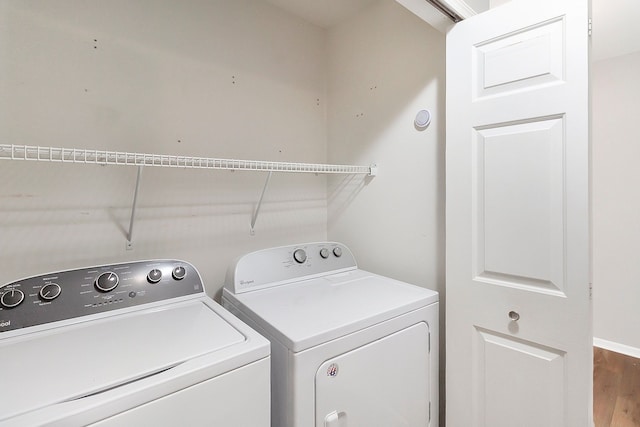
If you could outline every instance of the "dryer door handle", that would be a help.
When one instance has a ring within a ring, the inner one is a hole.
[[[345,412],[334,411],[328,414],[327,414],[325,418],[324,427],[347,427],[347,417]]]

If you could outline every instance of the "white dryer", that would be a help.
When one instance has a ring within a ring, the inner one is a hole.
[[[239,258],[228,270],[222,300],[225,307],[268,338],[272,345],[272,426],[277,427],[384,427],[413,427],[438,426],[438,293],[358,269],[354,257],[348,248],[338,243],[309,243],[300,245],[274,248],[251,253]]]
[[[156,260],[93,267],[52,273],[23,279],[0,287],[0,357],[2,393],[0,397],[0,426],[179,426],[203,426],[268,427],[270,423],[269,342],[205,295],[199,272],[187,262],[174,260]]]

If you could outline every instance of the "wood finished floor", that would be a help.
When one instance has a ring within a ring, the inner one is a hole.
[[[594,347],[594,415],[595,427],[640,427],[640,360],[632,357],[599,348]]]

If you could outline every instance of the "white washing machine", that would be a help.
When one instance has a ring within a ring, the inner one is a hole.
[[[310,243],[300,245],[274,248],[251,253],[239,258],[228,270],[222,300],[225,307],[268,338],[272,345],[272,427],[413,427],[438,426],[438,293],[358,269],[354,257],[348,248],[338,243]]]
[[[155,260],[86,268],[30,277],[0,287],[0,365],[1,369],[0,426],[179,426],[207,426],[266,427],[270,425],[270,359],[269,342],[206,296],[199,273],[188,262],[173,260]]]

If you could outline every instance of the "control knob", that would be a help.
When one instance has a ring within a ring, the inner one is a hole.
[[[2,294],[0,298],[0,303],[3,307],[8,308],[13,308],[17,306],[23,302],[24,298],[24,293],[20,290],[16,289],[12,289]]]
[[[182,266],[177,266],[179,267],[175,267],[172,272],[172,275],[175,280],[183,280],[186,275],[186,269]]]
[[[333,254],[337,257],[341,257],[342,255],[342,249],[339,247],[335,247],[333,250]]]
[[[326,248],[322,248],[320,251],[320,256],[324,259],[328,258],[329,256],[329,250]]]
[[[40,290],[39,294],[40,298],[46,301],[51,301],[58,297],[61,293],[61,288],[58,284],[54,283],[46,283]]]
[[[162,274],[161,270],[157,269],[153,269],[148,273],[147,278],[147,280],[151,283],[156,283],[160,281],[162,276]]]
[[[306,252],[302,249],[296,249],[293,254],[294,259],[297,263],[301,264],[305,262],[307,258],[307,256]]]
[[[108,292],[114,289],[118,286],[119,282],[119,278],[117,274],[109,271],[101,274],[96,278],[95,282],[95,286],[99,291],[104,292]]]

